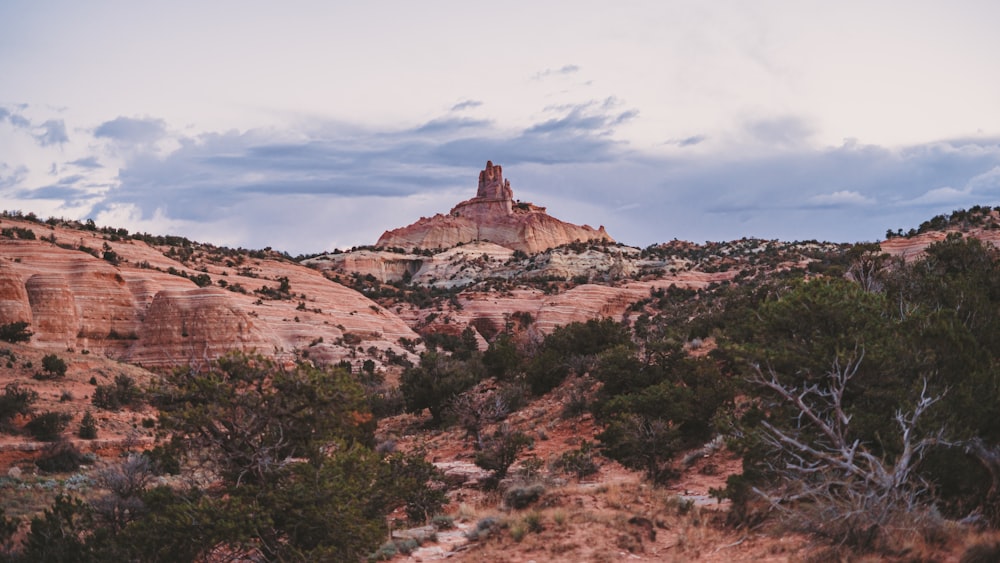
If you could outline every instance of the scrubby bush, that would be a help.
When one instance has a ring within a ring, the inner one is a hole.
[[[539,395],[547,392],[559,385],[573,369],[573,358],[591,358],[610,348],[622,345],[627,346],[632,345],[628,329],[610,319],[592,320],[583,323],[575,322],[558,328],[546,337],[538,351],[527,364],[526,380],[534,394]],[[587,363],[576,360],[577,365],[587,365]]]
[[[125,406],[133,405],[139,401],[141,397],[141,393],[138,387],[130,376],[124,374],[120,374],[115,377],[114,383],[109,385],[98,385],[95,389],[92,399],[93,405],[99,408],[107,410],[117,410]]]
[[[972,514],[996,525],[1000,520],[1000,429],[996,424],[1000,393],[996,368],[1000,346],[1000,270],[996,248],[954,234],[926,249],[926,258],[906,263],[871,264],[855,281],[822,278],[792,283],[755,304],[728,326],[720,351],[727,367],[755,384],[745,390],[750,402],[735,426],[733,445],[744,458],[744,475],[731,480],[728,489],[736,514],[751,515],[745,504],[755,498],[767,498],[771,506],[791,511],[791,520],[833,541],[865,549],[892,550],[898,547],[887,530],[901,527],[933,534],[939,529],[939,509],[952,518]]]
[[[511,465],[515,462],[519,453],[531,443],[531,439],[522,432],[514,430],[505,423],[499,426],[493,435],[484,440],[483,448],[475,454],[475,464],[484,469],[493,471],[493,475],[487,483],[487,487],[496,487],[503,478],[505,478]]]
[[[407,518],[414,523],[423,524],[433,515],[441,511],[448,499],[443,486],[439,486],[443,481],[443,477],[438,469],[424,458],[420,452],[413,454],[393,453],[386,460],[390,477],[397,493],[404,503]]]
[[[466,538],[472,541],[478,541],[486,538],[500,529],[502,523],[499,517],[493,516],[489,516],[479,520],[474,528],[465,533]]]
[[[65,361],[54,354],[46,354],[42,360],[42,366],[43,372],[35,375],[36,379],[48,379],[61,378],[65,376],[67,369]]]
[[[553,462],[552,466],[555,470],[574,475],[578,478],[582,479],[598,472],[599,468],[594,459],[594,448],[592,442],[584,441],[578,449],[564,452],[558,459]]]
[[[405,370],[401,377],[400,386],[408,412],[419,412],[428,409],[435,424],[440,424],[447,406],[458,395],[475,385],[481,377],[482,371],[480,362],[474,357],[464,361],[449,357],[437,352],[426,352],[421,354],[420,365]]]
[[[517,510],[525,508],[538,501],[545,492],[545,486],[538,483],[527,485],[516,485],[511,487],[505,491],[503,496],[504,504],[508,507]]]
[[[29,323],[21,321],[0,325],[0,340],[11,343],[26,342],[30,340],[32,335],[31,331],[27,330]]]
[[[81,420],[77,435],[80,439],[92,440],[97,438],[98,434],[98,429],[96,420],[90,410],[87,410]]]
[[[39,469],[49,472],[67,472],[76,471],[85,460],[85,456],[71,443],[67,441],[58,441],[46,448],[35,462],[35,464]]]
[[[61,433],[65,429],[72,418],[69,414],[50,411],[36,415],[25,425],[25,429],[35,438],[42,441],[54,441],[58,439]]]
[[[21,384],[15,381],[7,384],[2,395],[0,395],[0,430],[8,432],[12,430],[11,423],[16,416],[27,416],[33,413],[34,410],[32,405],[37,401],[38,396],[37,392],[27,388],[22,387]]]

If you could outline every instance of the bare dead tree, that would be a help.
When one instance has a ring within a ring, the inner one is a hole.
[[[961,446],[965,452],[979,463],[990,476],[990,486],[980,504],[981,508],[965,519],[970,522],[984,519],[994,526],[1000,525],[1000,446],[987,444],[979,436],[968,440],[962,441]]]
[[[865,292],[876,293],[883,291],[888,258],[877,245],[873,248],[864,248],[852,253],[853,259],[845,275],[849,279],[858,283]]]
[[[484,446],[484,439],[482,432],[487,425],[494,424],[507,418],[510,412],[507,403],[500,394],[492,390],[482,392],[471,390],[454,397],[451,401],[448,409],[457,422],[466,432],[467,437],[473,438],[476,450],[482,450]]]
[[[131,521],[142,515],[146,509],[140,496],[155,479],[155,474],[152,462],[145,455],[131,454],[120,464],[107,467],[97,472],[95,481],[99,487],[106,490],[106,494],[92,500],[91,504],[98,516],[109,525],[116,533],[120,531]]]
[[[936,521],[927,486],[914,472],[915,465],[932,446],[948,445],[942,431],[922,436],[917,430],[918,421],[942,396],[928,396],[926,379],[919,399],[911,412],[896,411],[894,418],[902,446],[901,453],[893,459],[875,454],[850,432],[851,415],[845,410],[844,395],[864,356],[862,352],[844,363],[835,360],[824,382],[807,384],[798,387],[782,382],[771,368],[765,371],[757,367],[752,382],[771,391],[795,413],[787,425],[763,420],[762,440],[777,453],[767,465],[778,478],[777,485],[767,490],[755,487],[754,491],[801,529],[827,537],[836,542],[863,548],[879,548],[888,545],[892,532],[902,527],[912,531],[927,531]]]

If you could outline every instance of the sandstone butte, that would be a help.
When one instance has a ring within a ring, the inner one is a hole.
[[[447,215],[439,214],[429,218],[423,218],[408,226],[388,231],[381,236],[376,245],[383,248],[422,249],[445,249],[475,241],[488,241],[504,247],[532,254],[572,242],[596,240],[615,242],[601,225],[597,230],[587,225],[580,226],[564,222],[547,214],[545,208],[524,202],[515,202],[509,180],[504,180],[501,166],[488,161],[485,169],[480,172],[477,193],[475,197],[457,204]]]
[[[203,363],[231,350],[252,351],[287,360],[304,351],[311,358],[334,362],[344,359],[359,363],[369,357],[385,361],[391,354],[416,358],[399,345],[400,338],[419,338],[403,321],[359,293],[325,278],[320,272],[276,256],[246,259],[246,251],[233,262],[231,256],[200,250],[182,261],[169,255],[179,250],[174,247],[154,247],[140,240],[110,240],[107,234],[3,217],[2,226],[33,230],[38,239],[0,239],[0,325],[21,321],[29,323],[34,346],[55,352],[84,351],[147,367],[162,367]],[[85,250],[104,247],[120,257],[116,264],[97,257]],[[206,275],[210,283],[200,288],[190,278]],[[284,278],[290,289],[286,294],[276,293]]]

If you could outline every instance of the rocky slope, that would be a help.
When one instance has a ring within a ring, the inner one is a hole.
[[[529,253],[534,253],[576,241],[600,240],[614,242],[601,225],[597,230],[587,225],[579,226],[561,221],[547,214],[544,208],[529,203],[515,202],[509,181],[503,178],[501,166],[488,161],[484,170],[480,172],[478,189],[475,197],[459,203],[446,215],[438,214],[430,218],[422,218],[412,225],[385,232],[375,246],[384,248],[421,249],[444,249],[475,241],[488,241],[504,247]]]
[[[150,367],[179,365],[210,360],[230,350],[254,351],[289,358],[298,353],[329,361],[362,361],[358,354],[385,362],[396,356],[413,356],[397,344],[401,338],[414,339],[418,336],[403,322],[366,297],[276,253],[223,250],[169,237],[170,244],[154,245],[109,231],[78,229],[68,225],[41,223],[4,217],[0,224],[7,236],[0,238],[0,325],[20,321],[30,323],[33,345],[54,351],[70,349],[83,350]]]
[[[467,326],[475,328],[482,346],[516,314],[527,314],[534,322],[532,330],[544,334],[563,324],[598,317],[623,319],[636,314],[635,303],[670,285],[696,289],[783,269],[809,267],[810,262],[824,262],[847,246],[817,242],[791,243],[755,239],[701,244],[676,241],[639,249],[604,240],[574,241],[533,253],[494,241],[472,240],[442,250],[409,252],[376,248],[318,256],[299,264],[276,252],[222,249],[176,237],[131,236],[120,230],[7,214],[0,218],[0,323],[29,322],[34,345],[47,350],[83,350],[147,367],[170,366],[207,361],[233,348],[289,358],[299,355],[334,362],[344,359],[359,364],[369,357],[385,367],[403,358],[415,359],[420,335],[440,332],[458,334]],[[500,167],[487,163],[476,197],[457,206],[452,218],[507,226],[501,241],[527,236]],[[1000,241],[1000,214],[992,210],[906,236],[894,236],[881,245],[890,254],[912,257],[951,232],[960,231],[996,244]],[[532,207],[523,213],[557,221]],[[521,239],[527,248],[544,238]]]

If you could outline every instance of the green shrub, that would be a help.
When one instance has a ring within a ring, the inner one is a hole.
[[[527,381],[533,393],[539,395],[547,392],[559,385],[571,371],[573,358],[592,358],[606,350],[620,345],[631,346],[630,334],[627,328],[607,318],[602,320],[591,319],[585,323],[575,322],[558,328],[546,337],[539,351],[528,363],[526,371]]]
[[[46,448],[35,462],[36,466],[43,471],[52,472],[70,472],[78,470],[80,466],[86,458],[73,444],[67,441],[58,441]]]
[[[477,357],[465,361],[449,357],[437,352],[426,352],[421,354],[420,365],[405,370],[401,377],[400,389],[408,412],[419,412],[426,408],[430,411],[434,424],[440,424],[446,407],[454,397],[475,385],[481,377],[482,369]]]
[[[46,354],[42,360],[42,367],[44,374],[42,377],[37,377],[40,379],[45,379],[60,378],[65,376],[67,369],[66,362],[54,354]]]
[[[25,429],[35,438],[42,441],[54,441],[58,439],[61,433],[65,429],[72,418],[68,413],[46,412],[35,416],[25,425]]]
[[[553,468],[562,472],[575,475],[577,478],[582,479],[595,473],[600,469],[594,459],[593,444],[585,440],[578,449],[565,452],[553,463]]]
[[[475,528],[465,533],[466,538],[472,541],[476,541],[487,538],[493,533],[500,529],[501,525],[501,520],[495,516],[490,516],[480,519],[477,523]]]
[[[420,452],[409,454],[395,453],[388,456],[385,461],[388,467],[389,478],[392,485],[394,495],[403,501],[407,518],[414,523],[425,523],[431,515],[439,513],[448,500],[443,488],[431,485],[435,482],[443,482],[443,477],[434,465],[424,459]]]
[[[21,321],[0,325],[0,340],[11,343],[26,342],[30,340],[32,335],[31,331],[27,330],[29,323]]]
[[[505,505],[512,509],[519,510],[525,508],[538,501],[544,493],[545,489],[544,485],[536,483],[531,485],[515,486],[508,489],[504,494],[503,498]]]
[[[96,420],[89,409],[87,410],[81,420],[79,428],[77,433],[79,438],[89,440],[96,439],[98,435],[98,430]]]
[[[124,374],[120,374],[115,377],[114,383],[109,385],[98,385],[95,389],[94,393],[92,397],[92,402],[96,407],[107,410],[117,410],[123,407],[136,404],[141,398],[141,394],[139,389],[132,378]]]
[[[480,467],[494,472],[490,480],[486,485],[490,487],[496,487],[502,479],[506,476],[510,466],[515,462],[518,454],[531,443],[531,439],[523,433],[512,429],[505,423],[499,426],[492,436],[486,439],[482,449],[475,455],[475,464]]]
[[[451,529],[455,527],[454,523],[454,519],[450,516],[442,514],[434,515],[431,520],[431,524],[438,530],[444,530]]]
[[[18,416],[27,416],[33,413],[33,409],[32,405],[38,400],[38,393],[32,390],[22,387],[21,384],[15,381],[7,384],[2,395],[0,395],[0,430],[11,431],[10,424],[13,419]]]

